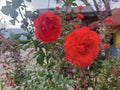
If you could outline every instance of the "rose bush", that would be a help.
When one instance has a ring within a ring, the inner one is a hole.
[[[9,39],[4,39],[0,37],[2,40],[0,48],[1,55],[4,55],[3,61],[3,67],[5,68],[6,72],[1,75],[6,75],[6,79],[1,80],[4,86],[11,86],[13,90],[13,89],[18,90],[73,90],[90,90],[88,89],[97,90],[117,90],[120,88],[119,71],[120,63],[120,59],[113,58],[110,51],[109,51],[111,47],[110,43],[111,35],[115,33],[114,27],[112,25],[113,21],[108,15],[107,9],[105,12],[99,11],[99,15],[95,16],[95,18],[91,18],[95,15],[95,13],[85,14],[81,11],[87,8],[84,6],[79,5],[73,0],[56,0],[56,6],[53,11],[49,10],[41,13],[39,10],[33,11],[28,11],[26,6],[24,0],[13,0],[11,1],[6,1],[7,5],[2,7],[2,12],[7,15],[13,17],[13,19],[9,21],[13,24],[19,20],[18,15],[20,15],[22,19],[22,23],[21,27],[28,32],[24,33],[12,35]],[[31,47],[33,50],[32,52],[31,50],[23,61],[21,53],[22,55],[21,49],[23,50],[30,49]],[[4,44],[10,39],[18,44],[16,46],[11,44]],[[11,60],[8,63],[8,56],[3,52],[4,47],[6,51],[11,53],[7,53],[13,56],[9,56]],[[81,0],[86,6],[89,4],[88,0]],[[93,0],[96,6],[96,10],[101,10],[101,8],[96,5],[95,0]],[[25,36],[27,39],[21,39],[20,36]],[[91,20],[97,19],[98,21],[93,22],[92,24]],[[62,5],[63,7],[62,9],[58,6]],[[74,6],[75,10],[70,8]],[[0,90],[2,85],[0,81]],[[25,0],[29,2],[32,0]],[[7,67],[4,66],[7,64]],[[18,50],[18,52],[15,51]]]

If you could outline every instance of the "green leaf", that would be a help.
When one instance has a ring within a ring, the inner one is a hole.
[[[37,57],[37,63],[40,63],[38,64],[43,65],[44,61],[44,56],[40,55]]]
[[[119,62],[116,64],[120,65],[120,57],[117,62]]]
[[[59,43],[63,43],[64,41],[64,37],[60,37],[58,40]]]
[[[40,49],[44,47],[44,43],[40,43],[39,41],[39,47]]]
[[[55,60],[57,60],[57,57],[53,54],[52,53],[52,58]]]
[[[30,58],[30,60],[34,59],[35,58],[40,54],[38,53],[34,53]]]
[[[52,55],[50,52],[46,55],[46,59],[49,60]]]
[[[63,85],[62,90],[68,90],[67,86],[64,84]]]
[[[19,45],[18,47],[19,49],[23,49],[23,45]]]
[[[44,77],[42,76],[46,75],[44,70],[40,71],[38,71],[38,75],[41,77]]]
[[[65,4],[63,5],[66,6],[72,5],[72,3],[76,0],[66,0]]]
[[[46,77],[46,79],[52,80],[53,76],[50,74],[49,73]]]
[[[50,62],[48,66],[49,68],[49,69],[53,67],[54,65],[55,67],[55,63],[54,62]]]
[[[26,46],[26,44],[21,48],[24,50],[25,50],[31,47],[31,45],[32,45],[34,44],[30,42],[30,44],[29,42]]]
[[[77,6],[77,4],[76,3],[72,3],[72,6]]]
[[[30,42],[30,40],[19,40],[19,43],[22,44],[26,44]]]
[[[33,42],[35,50],[36,49],[37,50],[38,45],[39,47],[40,42],[38,40],[34,40]]]
[[[20,34],[24,36],[28,38],[26,39],[31,39],[31,38],[33,35],[29,33],[22,33]]]
[[[3,90],[3,83],[4,82],[0,81],[0,90]]]
[[[44,60],[45,54],[41,48],[38,58],[37,56],[37,63],[40,63],[38,64],[43,65],[44,64]]]

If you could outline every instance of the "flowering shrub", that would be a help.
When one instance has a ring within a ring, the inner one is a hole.
[[[13,56],[11,63],[6,60],[5,64],[6,62],[10,68],[12,62],[13,68],[11,73],[5,73],[6,77],[7,78],[2,81],[4,86],[12,86],[12,89],[19,90],[77,90],[91,90],[89,89],[96,90],[117,90],[120,86],[119,72],[120,62],[120,58],[113,58],[110,51],[111,46],[110,43],[112,36],[116,31],[113,24],[114,19],[109,16],[108,11],[104,12],[103,11],[99,11],[99,15],[97,17],[97,21],[94,22],[87,18],[86,22],[86,16],[82,15],[82,10],[84,10],[85,6],[77,5],[74,0],[56,0],[56,5],[55,9],[51,12],[50,10],[41,13],[37,10],[33,12],[31,11],[27,11],[26,6],[24,0],[12,0],[12,2],[6,1],[7,5],[3,6],[1,10],[3,14],[10,16],[14,19],[10,20],[13,25],[17,20],[17,16],[19,15],[23,18],[21,27],[29,33],[25,34],[23,33],[21,34],[13,35],[9,38],[17,43],[17,44],[8,50],[8,46],[11,47],[10,42],[8,42],[6,46],[2,41],[0,47],[1,52],[4,48],[6,52],[10,51]],[[21,60],[21,50],[26,50],[32,48],[36,51],[30,52],[30,56],[25,60]],[[20,40],[20,36],[24,35],[28,39]],[[63,4],[64,11],[61,11],[61,8],[57,4]],[[74,7],[72,6],[76,7],[78,12],[76,12],[69,8]],[[86,5],[90,4],[85,0],[81,0]],[[101,8],[96,5],[96,10],[102,10]],[[9,39],[4,39],[0,37],[0,40],[4,40],[9,41]],[[0,55],[4,55],[3,51]],[[32,0],[25,0],[29,2]],[[35,35],[36,38],[32,37]],[[96,4],[95,0],[94,1],[95,5]],[[8,69],[5,70],[8,71]]]

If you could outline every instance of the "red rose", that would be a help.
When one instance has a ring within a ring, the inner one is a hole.
[[[105,43],[103,46],[104,49],[109,49],[110,48],[110,44],[109,43]]]
[[[86,27],[82,28],[81,28],[77,30],[73,30],[71,33],[66,36],[65,41],[64,47],[65,55],[65,59],[66,59],[73,64],[77,66],[83,67],[88,66],[90,66],[93,62],[95,58],[97,58],[99,50],[100,50],[100,42],[101,40],[99,34],[98,34],[94,31],[90,30],[90,28]]]
[[[79,7],[78,5],[78,10],[82,10],[83,8],[84,7],[80,5]]]
[[[82,19],[84,18],[83,14],[77,14],[77,18]]]
[[[108,23],[112,23],[113,21],[111,17],[107,17],[106,19],[105,17],[105,22]]]
[[[55,9],[57,10],[60,10],[60,7],[58,6],[57,5]]]
[[[79,29],[80,27],[80,25],[78,24],[76,24],[74,25],[75,29]]]
[[[45,12],[40,15],[34,19],[35,33],[35,35],[37,39],[42,41],[45,42],[52,42],[56,41],[59,36],[61,32],[61,26],[60,17],[51,12],[47,11],[49,12]]]

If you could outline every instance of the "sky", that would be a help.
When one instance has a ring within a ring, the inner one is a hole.
[[[53,7],[52,8],[56,7],[56,3],[55,0],[31,0],[33,1],[29,3],[27,1],[26,4],[28,7],[27,9],[30,10],[34,10],[44,8],[48,8],[49,5],[49,8]],[[9,21],[11,18],[9,16],[3,15],[0,11],[0,18],[2,22],[6,21],[7,24],[6,25],[7,28],[19,28],[20,27],[20,23],[17,23],[14,27]],[[116,8],[120,7],[120,2],[116,3],[113,3],[112,1],[111,8]],[[1,7],[5,5],[6,3],[5,4],[6,0],[0,0],[0,10],[1,8]],[[76,0],[77,4],[79,5],[83,5],[83,3],[82,3],[78,0]],[[94,0],[89,0],[89,1],[92,5],[93,6],[94,6],[92,1]],[[5,25],[1,24],[0,27],[3,27]],[[50,2],[49,4],[48,6],[48,1]],[[11,0],[7,0],[9,1]],[[100,0],[96,0],[98,1]],[[20,18],[19,16],[18,18]]]

